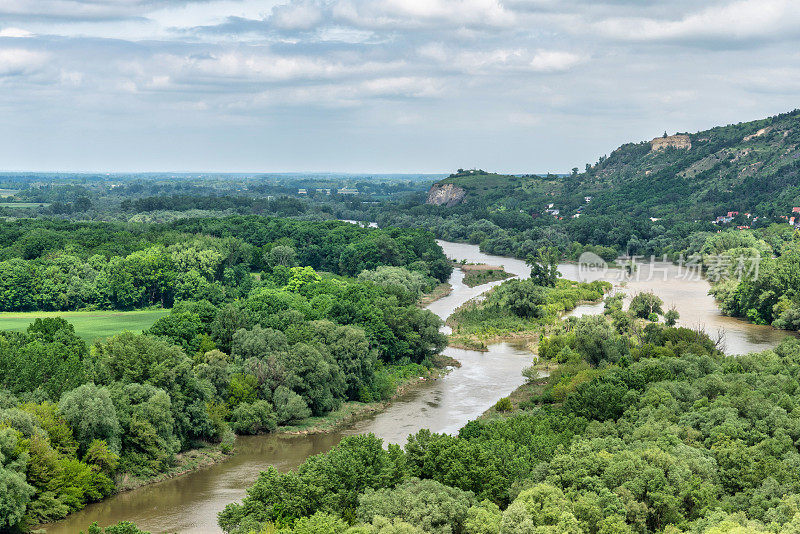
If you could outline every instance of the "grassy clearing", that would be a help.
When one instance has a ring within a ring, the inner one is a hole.
[[[12,196],[19,192],[19,190],[15,189],[8,189],[0,188],[0,198],[4,198]]]
[[[456,266],[464,272],[464,277],[463,282],[469,287],[473,287],[495,281],[507,279],[513,275],[504,271],[503,266],[495,266],[483,264],[465,264]]]
[[[149,328],[159,318],[170,312],[165,309],[122,312],[118,311],[81,311],[59,312],[8,312],[0,313],[0,330],[24,331],[36,318],[53,317],[61,317],[73,324],[77,335],[89,342],[99,338],[109,337],[126,330],[137,333]]]

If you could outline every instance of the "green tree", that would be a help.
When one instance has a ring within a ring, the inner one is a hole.
[[[433,480],[411,479],[391,489],[368,490],[359,497],[359,503],[356,514],[361,521],[370,522],[376,517],[399,518],[425,531],[442,534],[462,531],[468,510],[474,501],[474,496],[469,492],[446,486]]]
[[[264,432],[270,432],[275,430],[277,426],[276,416],[271,404],[264,400],[258,400],[250,404],[244,403],[238,405],[232,412],[232,421],[231,425],[234,431],[240,434],[258,434]]]
[[[79,444],[81,453],[85,453],[95,440],[104,440],[112,451],[119,452],[121,447],[121,431],[115,407],[108,389],[89,382],[63,394],[59,404],[58,409],[60,414],[69,424],[75,433],[75,437]]]
[[[558,271],[558,264],[561,258],[561,253],[556,247],[550,246],[545,246],[538,249],[536,254],[528,256],[526,262],[531,268],[531,272],[530,277],[536,285],[547,287],[554,287],[560,275]]]
[[[280,386],[274,391],[273,400],[276,411],[278,424],[283,424],[308,418],[312,413],[303,397],[284,386]]]
[[[277,245],[270,249],[266,256],[266,262],[271,268],[279,265],[291,268],[296,265],[296,252],[294,248],[284,245]]]
[[[35,491],[33,487],[27,483],[25,474],[29,457],[25,451],[20,433],[12,428],[0,427],[0,529],[6,529],[11,530],[22,522],[29,502]]]
[[[653,293],[651,292],[641,292],[634,296],[630,303],[629,310],[634,316],[641,318],[647,318],[654,313],[660,316],[663,312],[662,308],[663,300]]]

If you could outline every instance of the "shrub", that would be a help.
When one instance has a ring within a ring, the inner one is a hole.
[[[497,402],[494,406],[495,411],[500,412],[510,412],[513,408],[513,404],[509,397],[504,397],[497,401]]]
[[[232,421],[231,426],[236,433],[243,434],[255,434],[273,431],[277,428],[277,418],[271,404],[264,400],[258,400],[252,403],[242,403],[232,411]]]

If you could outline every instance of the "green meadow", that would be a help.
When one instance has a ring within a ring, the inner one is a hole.
[[[91,342],[96,339],[108,337],[126,330],[137,333],[149,328],[157,319],[169,313],[169,310],[161,309],[123,312],[117,311],[82,311],[60,312],[8,312],[0,313],[0,330],[24,331],[37,317],[62,317],[74,325],[76,333],[87,342]]]

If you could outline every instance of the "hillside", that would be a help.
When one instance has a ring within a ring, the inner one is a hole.
[[[582,187],[596,191],[596,197],[587,213],[606,211],[610,208],[653,217],[671,217],[678,210],[682,216],[708,220],[727,211],[741,211],[763,216],[785,215],[787,207],[800,204],[800,111],[796,111],[761,120],[719,127],[696,133],[687,133],[621,146],[580,176]]]
[[[460,171],[434,185],[449,184],[465,190],[464,202],[491,209],[517,207],[537,214],[552,202],[564,218],[580,211],[581,215],[623,215],[635,217],[709,221],[732,210],[767,217],[785,215],[791,207],[800,205],[800,110],[756,121],[719,127],[696,133],[681,133],[623,145],[583,172],[564,177],[554,176],[507,176],[479,171]],[[593,197],[591,203],[584,202],[587,196]]]

